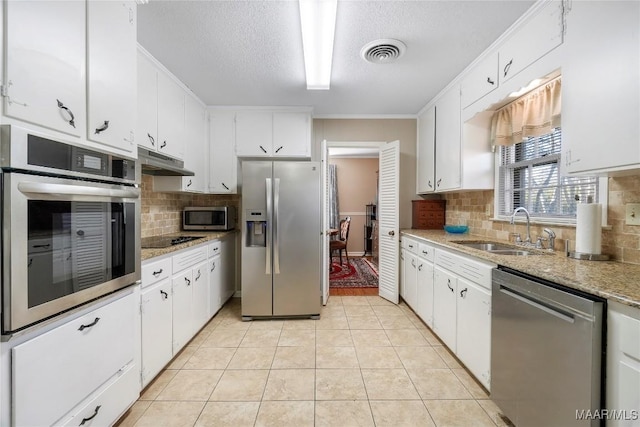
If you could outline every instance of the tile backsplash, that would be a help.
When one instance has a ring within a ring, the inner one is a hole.
[[[625,203],[640,203],[640,175],[609,178],[608,227],[603,229],[602,244],[602,253],[609,255],[615,260],[627,263],[640,264],[640,226],[625,225]],[[470,233],[495,239],[510,240],[510,233],[520,233],[523,237],[526,233],[526,226],[520,222],[514,225],[504,221],[492,221],[494,205],[494,190],[489,190],[445,194],[444,197],[447,201],[446,212],[446,224],[467,224],[470,228]],[[542,229],[548,227],[555,231],[557,237],[555,249],[559,251],[564,251],[565,240],[569,238],[571,249],[575,244],[575,227],[531,224],[531,234],[534,241],[538,235],[543,235]]]
[[[174,233],[181,231],[181,216],[183,208],[189,206],[222,206],[229,205],[239,208],[241,197],[240,195],[212,195],[181,193],[175,193],[153,192],[153,177],[149,175],[143,175],[141,187],[142,192],[141,201],[141,237],[146,237]]]

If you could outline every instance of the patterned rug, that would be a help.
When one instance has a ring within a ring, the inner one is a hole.
[[[330,275],[330,287],[336,288],[359,287],[378,287],[378,272],[376,268],[371,262],[364,258],[349,258],[349,265],[345,262],[342,266],[338,261],[332,263]]]

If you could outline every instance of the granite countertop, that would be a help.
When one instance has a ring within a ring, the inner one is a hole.
[[[209,241],[221,239],[228,235],[237,233],[239,230],[232,230],[230,231],[213,232],[191,231],[184,231],[177,233],[168,234],[162,236],[170,237],[193,236],[198,236],[203,238],[164,248],[141,248],[141,261],[160,256],[205,243]]]
[[[425,239],[432,243],[448,248],[516,270],[534,276],[591,294],[627,305],[640,308],[640,265],[630,264],[611,261],[598,261],[578,260],[566,257],[564,252],[552,252],[542,255],[519,256],[499,255],[457,244],[454,241],[493,241],[503,243],[497,240],[475,235],[463,234],[448,234],[441,230],[424,230],[408,229],[400,231],[404,235]]]

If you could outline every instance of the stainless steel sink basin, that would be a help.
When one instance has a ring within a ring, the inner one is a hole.
[[[544,254],[541,252],[527,250],[513,245],[492,242],[472,241],[455,241],[454,243],[462,245],[471,248],[480,250],[499,255],[524,256],[533,255],[537,255]]]

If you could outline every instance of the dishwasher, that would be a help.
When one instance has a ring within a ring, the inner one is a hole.
[[[597,426],[603,421],[583,415],[593,414],[604,406],[603,361],[603,316],[606,300],[564,288],[559,285],[501,266],[493,271],[492,292],[491,398],[516,427],[544,427]]]

